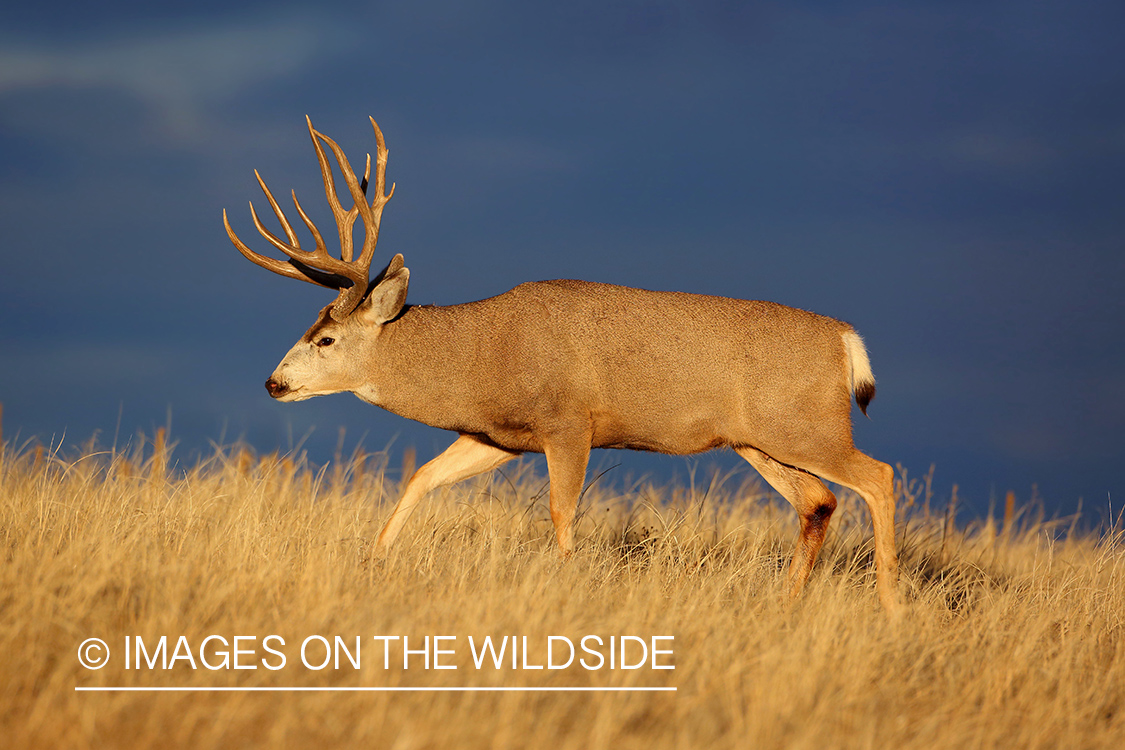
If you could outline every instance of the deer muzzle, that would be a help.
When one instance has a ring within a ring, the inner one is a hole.
[[[270,396],[276,399],[281,397],[288,393],[290,389],[288,385],[280,382],[272,377],[266,381],[265,386]]]

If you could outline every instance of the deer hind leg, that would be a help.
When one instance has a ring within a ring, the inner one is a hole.
[[[872,518],[874,534],[877,588],[881,602],[886,610],[894,615],[898,610],[898,561],[895,545],[895,505],[893,481],[894,473],[890,466],[874,459],[853,447],[843,460],[836,461],[822,470],[813,467],[809,468],[826,479],[850,488],[862,496],[867,504]]]
[[[584,482],[590,451],[589,435],[584,435],[577,439],[561,440],[548,442],[544,447],[550,483],[550,511],[560,550],[563,555],[569,555],[575,548],[573,522]]]
[[[470,435],[461,435],[450,447],[416,471],[407,484],[404,492],[380,534],[376,545],[379,550],[387,550],[397,536],[413,508],[433,489],[460,481],[495,468],[520,454],[485,443]]]
[[[752,465],[772,487],[780,493],[798,512],[800,519],[800,534],[789,569],[788,582],[790,599],[794,599],[801,593],[825,538],[830,518],[837,505],[836,497],[817,477],[803,470],[779,462],[759,450],[749,447],[740,447],[735,450]]]

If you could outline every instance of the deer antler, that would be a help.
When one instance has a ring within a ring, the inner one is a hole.
[[[385,196],[385,173],[388,153],[382,133],[374,119],[370,117],[377,143],[374,198],[367,204],[366,192],[371,171],[371,157],[369,153],[363,179],[358,181],[346,156],[336,142],[313,128],[310,118],[306,118],[323,178],[326,196],[337,226],[341,247],[340,259],[329,254],[321,234],[302,208],[293,190],[292,197],[297,211],[313,236],[316,248],[313,252],[302,250],[290,223],[257,170],[255,175],[281,226],[287,241],[282,240],[264,227],[251,201],[250,208],[255,226],[265,239],[289,258],[284,261],[259,254],[250,249],[232,230],[224,208],[223,217],[228,236],[241,254],[259,266],[279,274],[338,290],[339,294],[330,312],[334,319],[341,320],[353,311],[366,294],[369,283],[369,271],[378,237],[383,208],[394,194],[394,184]],[[332,170],[321,141],[332,150],[353,200],[353,206],[345,211],[336,192]],[[357,216],[363,218],[365,237],[358,259],[353,260],[353,226]]]

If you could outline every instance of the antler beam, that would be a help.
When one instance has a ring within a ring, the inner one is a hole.
[[[366,196],[372,165],[369,153],[362,181],[357,178],[344,152],[334,140],[314,129],[310,118],[306,119],[321,171],[327,199],[337,226],[341,249],[339,259],[330,255],[320,232],[302,208],[293,190],[292,197],[296,210],[313,236],[316,248],[311,252],[302,249],[290,222],[260,175],[255,171],[258,182],[281,225],[286,240],[280,239],[263,225],[251,201],[250,208],[255,227],[268,242],[287,256],[287,261],[262,255],[250,249],[232,230],[224,208],[223,219],[229,238],[242,255],[256,264],[278,274],[338,290],[338,297],[331,310],[332,317],[341,321],[359,305],[368,289],[370,266],[378,238],[383,209],[394,193],[394,184],[386,195],[385,175],[388,153],[382,133],[374,119],[370,118],[376,138],[375,195],[369,205]],[[353,200],[352,208],[345,210],[337,194],[331,165],[323,147],[322,140],[332,151]],[[362,219],[365,229],[364,241],[358,259],[353,260],[353,227],[357,216]]]

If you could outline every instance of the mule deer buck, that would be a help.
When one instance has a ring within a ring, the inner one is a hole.
[[[818,476],[857,491],[866,501],[873,521],[878,593],[888,611],[896,607],[893,469],[854,448],[851,427],[851,396],[864,413],[874,394],[874,380],[862,338],[847,323],[779,304],[682,293],[650,291],[576,280],[526,282],[496,297],[450,307],[406,305],[409,272],[399,254],[372,280],[368,278],[384,208],[395,189],[385,194],[386,143],[372,118],[377,147],[373,198],[366,200],[372,160],[358,180],[341,148],[306,119],[341,242],[340,257],[329,255],[323,238],[292,193],[295,208],[315,241],[315,251],[302,250],[291,224],[257,171],[256,177],[284,232],[283,240],[264,227],[251,202],[252,220],[262,236],[288,260],[258,255],[236,236],[223,210],[229,239],[246,258],[272,272],[338,290],[338,296],[286,355],[265,384],[271,397],[286,402],[345,391],[394,413],[460,435],[448,449],[415,472],[377,540],[382,550],[391,545],[413,508],[433,489],[492,470],[524,452],[545,453],[550,483],[550,511],[560,548],[566,554],[575,548],[573,523],[591,448],[623,448],[690,455],[727,445],[749,462],[800,514],[800,533],[787,578],[790,596],[798,596],[808,577],[838,501]],[[345,211],[337,194],[324,143],[333,152],[353,204]],[[361,250],[353,252],[353,225],[358,216],[366,230]]]

